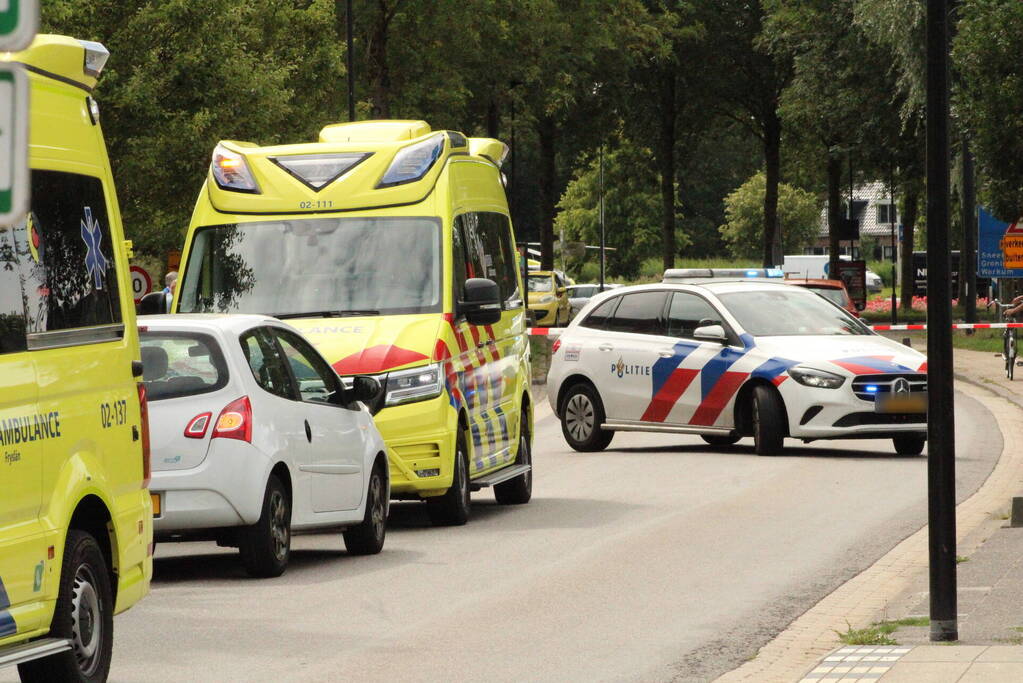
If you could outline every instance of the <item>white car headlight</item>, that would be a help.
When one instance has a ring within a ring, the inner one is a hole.
[[[388,373],[385,387],[386,405],[390,406],[431,399],[440,395],[443,388],[443,381],[442,368],[440,364],[435,364],[416,368]]]
[[[817,388],[837,389],[843,385],[845,380],[843,376],[833,373],[808,367],[796,366],[788,370],[788,374],[799,383],[805,386]]]
[[[551,303],[555,301],[555,297],[551,295],[544,295],[539,299],[538,303],[543,304]]]

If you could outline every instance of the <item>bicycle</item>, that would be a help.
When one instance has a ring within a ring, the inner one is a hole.
[[[1014,368],[1017,363],[1017,328],[1007,328],[1003,330],[1003,351],[1001,355],[1005,362],[1005,370],[1007,379],[1013,380],[1014,372]],[[997,306],[998,310],[998,323],[1004,322],[1003,312],[1007,309],[1011,308],[1015,305],[1011,303],[1003,303],[996,299],[992,299],[988,304],[986,308],[990,309],[991,305]]]

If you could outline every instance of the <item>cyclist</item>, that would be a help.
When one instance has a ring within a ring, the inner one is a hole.
[[[1012,308],[1008,308],[1003,311],[1003,316],[1010,318],[1023,314],[1023,294],[1014,298],[1011,303]]]

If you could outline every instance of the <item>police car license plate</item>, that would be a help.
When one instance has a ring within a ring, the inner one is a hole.
[[[928,400],[926,391],[916,393],[904,394],[880,395],[876,397],[875,406],[875,412],[880,413],[886,413],[919,414],[927,412]]]

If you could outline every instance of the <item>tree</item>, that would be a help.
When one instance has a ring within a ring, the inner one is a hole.
[[[652,153],[648,148],[622,141],[621,145],[604,155],[604,168],[606,244],[616,250],[608,252],[608,267],[613,275],[628,278],[638,276],[640,264],[644,259],[658,254],[662,241],[659,227],[661,207],[657,168],[649,163]],[[591,245],[599,243],[599,176],[598,159],[591,156],[583,161],[583,165],[569,184],[558,205],[559,211],[555,229],[568,240],[583,241]],[[684,234],[678,234],[677,239],[683,246],[689,241]]]
[[[766,190],[766,174],[760,170],[725,198],[725,210],[726,222],[718,228],[732,255],[738,258],[755,258],[760,252],[764,228],[763,215]],[[813,194],[780,182],[778,189],[778,220],[784,253],[798,253],[807,245],[816,241],[821,213],[817,199]]]

